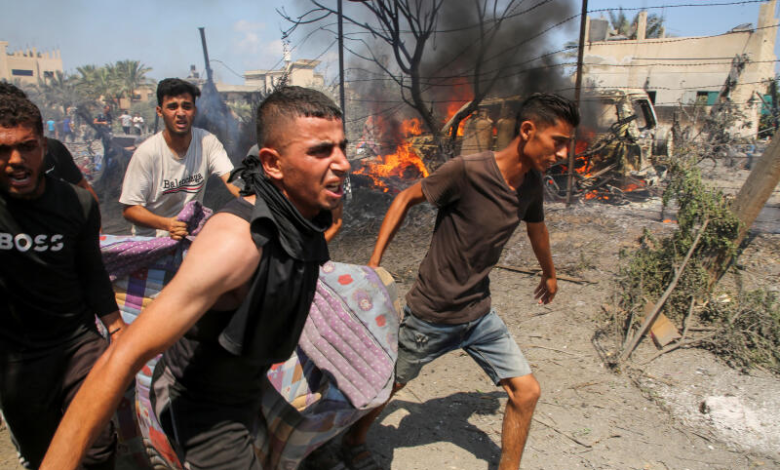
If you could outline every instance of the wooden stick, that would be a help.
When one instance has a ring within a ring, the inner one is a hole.
[[[592,448],[592,446],[581,441],[559,430],[551,425],[546,423],[535,417],[532,419],[548,428],[580,445],[586,448]]]
[[[714,332],[703,336],[699,338],[694,338],[686,340],[681,340],[659,351],[649,359],[642,364],[643,365],[648,364],[659,357],[667,353],[671,352],[684,346],[700,343],[715,336],[720,332]]]
[[[523,268],[505,265],[501,264],[498,264],[494,267],[510,271],[534,275],[540,274],[542,270],[539,268]],[[582,284],[596,284],[598,281],[592,281],[560,274],[556,275],[556,279],[559,280]]]
[[[540,345],[528,344],[523,344],[522,347],[525,348],[536,348],[548,350],[562,353],[577,357],[582,357],[582,354],[573,353],[565,350],[548,347]]]
[[[648,314],[639,331],[632,339],[628,346],[624,350],[619,359],[620,362],[625,362],[631,355],[641,340],[650,329],[660,313],[662,308],[674,290],[685,268],[708,225],[709,218],[703,224],[679,268],[675,270],[675,274],[671,282],[659,300],[658,300],[650,314]]]

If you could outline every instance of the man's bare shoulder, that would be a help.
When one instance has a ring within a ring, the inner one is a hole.
[[[195,286],[202,289],[215,290],[220,294],[242,285],[248,280],[259,264],[261,256],[261,251],[252,240],[249,223],[241,217],[223,212],[213,216],[208,220],[190,248],[178,273],[177,277],[191,288]]]
[[[251,236],[249,222],[237,215],[227,212],[220,212],[210,218],[196,238],[193,248],[197,245],[204,245],[209,244],[212,249],[220,251],[230,250],[237,248],[249,249],[250,248],[256,248]]]

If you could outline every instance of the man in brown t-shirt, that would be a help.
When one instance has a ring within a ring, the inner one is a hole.
[[[401,326],[394,392],[416,377],[423,365],[452,350],[461,348],[470,354],[497,385],[501,385],[509,395],[503,426],[502,451],[499,470],[516,470],[519,466],[533,412],[540,393],[540,388],[519,348],[502,321],[491,307],[488,275],[498,261],[503,248],[521,221],[525,221],[532,248],[542,268],[542,279],[534,293],[541,304],[552,302],[557,290],[556,276],[550,249],[549,235],[544,221],[542,175],[551,165],[566,156],[575,128],[579,123],[579,113],[573,102],[554,95],[536,93],[524,102],[517,116],[516,137],[504,150],[454,158],[443,165],[430,176],[406,189],[395,198],[383,221],[369,265],[376,267],[410,207],[428,200],[439,209],[430,248],[419,269],[418,278],[407,296],[406,314]],[[348,467],[366,469],[379,468],[365,446],[368,429],[382,410],[378,409],[366,416],[348,431],[343,439],[342,454]]]

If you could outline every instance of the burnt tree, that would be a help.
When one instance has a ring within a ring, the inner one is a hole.
[[[549,2],[545,1],[519,11],[521,0],[500,1],[496,0],[445,1],[441,0],[372,0],[361,2],[349,12],[342,12],[343,21],[358,33],[346,33],[345,38],[364,47],[359,50],[353,47],[344,46],[354,56],[373,65],[398,88],[403,102],[415,110],[431,135],[439,155],[452,154],[452,145],[460,122],[476,111],[480,103],[494,88],[497,82],[507,77],[507,68],[512,66],[508,60],[519,47],[515,31],[509,31],[505,24],[509,19],[519,17]],[[435,106],[436,90],[453,86],[453,82],[465,80],[471,87],[471,100],[451,121],[449,129],[440,129],[444,116],[437,116]],[[309,0],[312,8],[295,19],[283,10],[278,12],[293,25],[284,33],[287,37],[299,26],[317,24],[329,17],[338,15],[338,10],[319,0]],[[382,60],[388,50],[393,61]],[[356,35],[369,35],[373,42]],[[436,37],[451,34],[446,41]],[[456,46],[447,48],[441,45],[445,42]],[[448,49],[446,54],[441,54],[437,49]]]

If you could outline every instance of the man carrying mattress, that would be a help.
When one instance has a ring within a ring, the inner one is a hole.
[[[113,338],[121,336],[124,325],[118,310],[111,284],[102,261],[99,244],[100,213],[97,202],[89,192],[45,172],[47,140],[44,136],[41,114],[35,105],[21,95],[0,94],[0,299],[0,407],[26,468],[38,468],[66,408],[85,379],[90,369],[109,344],[97,331],[95,315],[99,316]],[[85,447],[84,469],[113,469],[116,438],[107,418],[94,428],[93,444]]]
[[[41,469],[75,469],[101,424],[109,419],[127,385],[147,360],[166,350],[154,373],[152,404],[181,461],[193,468],[214,469],[261,469],[252,445],[253,418],[258,415],[261,383],[270,365],[287,359],[296,346],[314,294],[320,265],[329,258],[323,232],[331,223],[330,211],[339,204],[349,164],[345,156],[346,141],[342,130],[341,111],[320,92],[297,87],[287,87],[270,94],[257,110],[259,156],[247,158],[235,172],[247,183],[241,197],[210,218],[192,245],[177,274],[150,305],[96,364],[65,416]]]
[[[497,262],[505,245],[521,221],[525,221],[532,249],[542,268],[542,278],[534,294],[541,304],[552,302],[557,290],[556,275],[551,254],[548,231],[544,223],[542,173],[559,159],[564,158],[579,120],[579,112],[573,103],[555,95],[535,94],[524,102],[517,116],[515,139],[504,150],[457,157],[447,162],[431,175],[398,194],[384,218],[369,265],[378,266],[387,247],[412,206],[427,201],[439,208],[430,248],[419,269],[418,278],[407,296],[406,314],[399,331],[399,353],[396,365],[396,391],[417,376],[422,366],[450,351],[462,348],[474,358],[496,385],[501,385],[509,396],[503,424],[502,449],[499,470],[518,470],[534,409],[540,393],[540,387],[522,353],[503,322],[492,308],[488,275]],[[381,411],[381,406],[353,426],[343,439],[344,462],[353,470],[371,470],[379,468],[365,446],[369,426]]]

